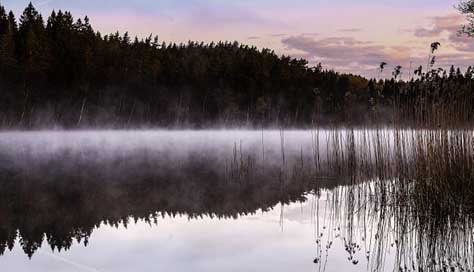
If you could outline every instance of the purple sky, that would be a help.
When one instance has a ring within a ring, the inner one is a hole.
[[[389,76],[391,68],[401,64],[404,68],[404,77],[408,79],[410,64],[413,69],[420,65],[426,66],[430,44],[434,41],[440,41],[442,46],[438,52],[438,64],[445,67],[452,65],[464,67],[474,64],[474,39],[462,38],[455,34],[464,21],[454,8],[459,0],[291,0],[178,0],[130,0],[126,1],[108,0],[39,0],[32,3],[44,14],[49,14],[52,9],[64,9],[72,11],[75,16],[89,15],[95,28],[104,33],[119,31],[128,31],[133,35],[146,36],[151,33],[158,34],[161,40],[177,42],[185,42],[189,40],[208,41],[230,40],[273,49],[280,54],[287,54],[308,59],[312,65],[322,61],[323,67],[330,68],[343,72],[350,72],[367,76],[378,76],[377,67],[382,60],[389,63],[385,76]],[[19,14],[30,0],[0,0],[3,5]]]

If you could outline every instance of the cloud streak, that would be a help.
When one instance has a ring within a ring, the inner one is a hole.
[[[358,28],[345,28],[337,30],[340,32],[347,33],[355,33],[360,32],[364,29]]]
[[[434,40],[439,39],[445,41],[445,46],[453,49],[459,52],[465,53],[472,58],[474,57],[473,53],[474,51],[474,39],[460,34],[459,31],[461,27],[465,21],[461,15],[455,14],[450,14],[452,15],[440,16],[431,18],[432,23],[432,27],[428,28],[418,28],[414,30],[414,36],[421,38],[430,38]]]
[[[439,16],[430,18],[432,27],[428,28],[422,27],[414,29],[414,36],[421,38],[434,38],[446,32],[450,34],[457,33],[465,18],[457,14],[449,14],[451,15]]]
[[[403,63],[407,63],[410,58],[410,48],[404,47],[387,47],[370,42],[358,40],[352,37],[334,37],[319,39],[312,38],[301,35],[282,39],[282,42],[288,50],[295,50],[299,52],[298,56],[306,58],[314,63],[321,62],[325,66],[343,72],[349,72],[373,77],[377,75],[377,68],[380,62],[384,61],[393,65]]]
[[[258,40],[261,38],[258,36],[251,36],[247,37],[247,40]]]

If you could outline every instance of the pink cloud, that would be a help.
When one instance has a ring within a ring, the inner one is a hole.
[[[297,50],[301,52],[299,55],[308,59],[313,62],[321,62],[326,67],[332,68],[338,71],[345,72],[349,72],[361,74],[368,76],[374,76],[378,74],[377,69],[378,65],[383,61],[388,62],[393,65],[409,63],[410,55],[410,48],[401,46],[393,47],[387,47],[370,42],[358,40],[352,37],[333,37],[320,39],[316,39],[300,35],[286,38],[281,41],[288,50]]]
[[[429,28],[418,28],[414,30],[414,35],[417,37],[423,38],[427,37],[431,38],[439,36],[445,32],[452,33],[457,33],[464,21],[464,19],[461,15],[457,14],[449,14],[451,15],[439,16],[431,18],[433,27]]]

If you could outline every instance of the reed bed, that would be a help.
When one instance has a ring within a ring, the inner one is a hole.
[[[350,181],[350,186],[338,187],[331,192],[330,203],[331,209],[338,224],[344,227],[344,243],[349,254],[348,259],[358,264],[351,254],[364,247],[372,271],[385,271],[387,254],[395,252],[396,269],[402,271],[471,271],[474,267],[474,189],[473,151],[474,145],[473,131],[467,130],[408,130],[394,129],[384,130],[336,131],[332,133],[329,141],[332,147],[327,162],[331,170]]]

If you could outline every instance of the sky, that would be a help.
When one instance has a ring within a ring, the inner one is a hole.
[[[278,54],[283,54],[306,59],[313,65],[321,62],[324,68],[371,77],[389,77],[394,66],[402,65],[404,79],[409,78],[413,70],[420,65],[427,66],[431,42],[438,41],[442,44],[437,54],[438,66],[447,67],[454,65],[463,68],[474,64],[474,38],[460,37],[456,32],[465,21],[455,8],[459,0],[259,0],[129,0],[125,1],[111,0],[33,0],[33,4],[46,16],[54,9],[70,10],[75,17],[89,16],[95,29],[103,33],[128,31],[132,35],[144,37],[152,33],[158,35],[162,41],[170,42],[205,41],[237,41],[263,48],[273,49]],[[0,0],[1,4],[19,15],[30,0]],[[376,70],[382,60],[389,64],[383,74]]]

